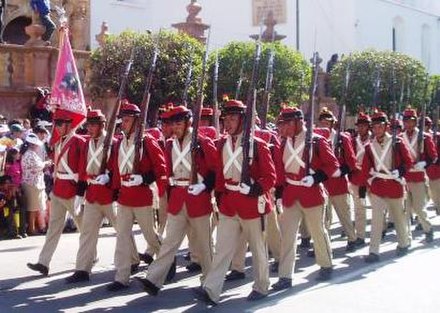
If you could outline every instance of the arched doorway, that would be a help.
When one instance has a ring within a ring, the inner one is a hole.
[[[14,19],[7,24],[4,29],[3,34],[3,40],[10,44],[15,44],[22,45],[30,38],[25,32],[25,27],[32,23],[31,17],[21,16]]]

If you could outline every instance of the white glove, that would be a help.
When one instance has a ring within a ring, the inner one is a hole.
[[[199,184],[194,184],[189,186],[188,189],[188,193],[192,195],[196,196],[200,194],[206,189],[206,185],[203,183],[197,183]]]
[[[331,177],[334,178],[339,178],[341,175],[342,174],[340,169],[338,168],[332,175]]]
[[[141,175],[135,174],[131,174],[129,180],[126,185],[129,187],[138,186],[142,184],[143,183],[143,179]]]
[[[276,206],[278,214],[281,214],[283,212],[283,208],[282,199],[277,199],[276,202]]]
[[[314,178],[310,175],[306,176],[301,180],[302,185],[305,187],[309,187],[313,186],[314,182]]]
[[[427,164],[426,161],[420,161],[418,162],[414,165],[414,168],[419,171],[423,170],[423,168],[424,170]]]
[[[110,179],[109,175],[106,173],[104,174],[102,174],[96,177],[92,183],[99,185],[107,185],[105,184],[109,183]]]
[[[84,203],[84,197],[79,196],[75,196],[74,204],[73,208],[75,216],[76,216],[80,215],[82,208],[82,207]]]
[[[393,179],[397,179],[396,180],[400,178],[399,171],[396,169],[392,171],[391,172],[392,177],[393,175]]]
[[[242,194],[247,195],[249,195],[250,191],[250,186],[244,183],[241,183],[239,188],[239,192]]]

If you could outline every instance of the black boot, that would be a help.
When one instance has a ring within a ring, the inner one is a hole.
[[[225,280],[226,281],[232,281],[236,280],[245,279],[245,274],[244,272],[240,272],[236,270],[232,270],[229,274],[226,275]]]
[[[159,291],[160,291],[160,288],[159,288],[146,278],[137,278],[143,285],[145,293],[146,292],[152,296],[157,296]]]
[[[87,281],[89,281],[89,273],[86,271],[75,271],[72,275],[66,278],[65,279],[66,283],[69,284],[77,283]]]
[[[308,238],[301,238],[301,242],[299,246],[299,248],[307,249],[311,248],[311,237],[306,237]]]
[[[187,271],[191,273],[196,272],[200,272],[202,268],[201,267],[198,263],[194,262],[192,262],[186,266]]]
[[[43,276],[48,276],[48,271],[49,271],[48,267],[45,266],[39,263],[34,263],[36,264],[31,263],[27,263],[27,267],[34,271],[40,272]]]

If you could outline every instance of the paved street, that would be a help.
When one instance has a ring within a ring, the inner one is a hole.
[[[345,241],[340,238],[338,224],[333,224],[332,235],[335,259],[335,269],[334,278],[331,282],[317,284],[314,280],[318,267],[314,264],[314,260],[305,256],[305,251],[301,251],[297,265],[293,288],[287,291],[274,293],[262,301],[254,303],[247,302],[245,298],[251,290],[251,268],[247,267],[247,280],[225,284],[225,292],[219,305],[210,310],[216,312],[339,312],[394,312],[405,313],[438,312],[440,301],[438,296],[440,277],[439,265],[440,261],[440,218],[432,211],[428,212],[436,230],[434,243],[427,245],[421,244],[422,232],[413,232],[414,236],[411,252],[408,256],[398,259],[394,257],[394,232],[389,233],[382,248],[382,262],[372,265],[366,265],[361,258],[369,251],[367,247],[346,255],[344,249]],[[26,262],[35,262],[44,240],[43,236],[0,242],[0,312],[117,312],[204,312],[208,307],[195,301],[189,288],[199,285],[197,276],[189,276],[184,269],[186,262],[182,256],[186,249],[180,250],[178,261],[179,267],[175,282],[166,285],[157,297],[150,297],[143,292],[140,284],[133,280],[129,289],[116,295],[106,291],[105,284],[112,281],[114,272],[112,263],[115,243],[115,234],[112,228],[104,228],[101,232],[99,244],[99,261],[95,267],[90,282],[72,286],[64,284],[64,279],[74,269],[75,257],[78,246],[78,234],[63,234],[51,264],[50,276],[44,278],[27,269]],[[144,249],[145,245],[138,229],[136,227],[136,239],[139,249]],[[272,275],[271,282],[276,282],[276,277]]]

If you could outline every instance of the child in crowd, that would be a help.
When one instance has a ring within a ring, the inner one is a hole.
[[[23,206],[21,202],[22,196],[19,189],[14,185],[10,176],[5,175],[0,177],[0,208],[2,217],[7,233],[7,238],[20,239],[26,236],[25,227],[25,214]]]

